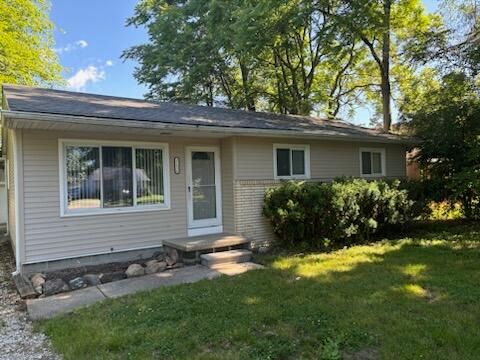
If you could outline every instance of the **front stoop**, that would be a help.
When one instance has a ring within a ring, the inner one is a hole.
[[[233,250],[213,253],[204,254],[200,256],[202,266],[203,265],[211,268],[213,267],[225,264],[234,263],[241,263],[250,261],[252,255],[251,251],[244,249]]]
[[[245,249],[250,247],[250,241],[244,237],[240,235],[225,233],[216,234],[190,237],[162,241],[166,254],[168,254],[172,248],[178,253],[179,261],[183,262],[187,265],[197,264],[201,262],[200,256],[203,254],[225,252],[240,249]]]

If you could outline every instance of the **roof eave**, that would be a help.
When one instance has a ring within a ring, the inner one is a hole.
[[[6,127],[11,128],[16,128],[15,123],[20,120],[31,120],[48,123],[81,124],[96,125],[106,127],[113,126],[127,128],[149,129],[197,132],[251,136],[259,136],[263,137],[268,136],[311,138],[318,138],[330,140],[353,141],[351,140],[373,143],[384,143],[401,144],[411,146],[418,145],[419,141],[417,139],[406,137],[401,138],[397,136],[388,138],[380,135],[365,136],[361,136],[346,134],[337,134],[333,131],[323,131],[318,133],[302,131],[271,129],[228,127],[209,125],[198,125],[178,124],[162,122],[154,122],[109,118],[87,117],[81,116],[31,112],[7,110],[2,110]]]

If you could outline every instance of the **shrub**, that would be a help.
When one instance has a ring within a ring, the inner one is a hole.
[[[408,197],[407,191],[399,188],[399,182],[388,183],[384,181],[368,181],[360,179],[343,179],[328,183],[287,182],[278,187],[268,189],[265,195],[265,201],[263,213],[271,222],[274,231],[282,244],[290,246],[303,242],[314,247],[320,247],[326,240],[340,244],[348,244],[369,239],[372,234],[385,230],[393,226],[404,224],[413,217],[412,208],[413,203]]]
[[[461,204],[462,212],[467,219],[474,220],[480,220],[480,168],[468,168],[454,175],[449,181],[448,185],[452,193],[451,198],[453,203],[457,201]]]

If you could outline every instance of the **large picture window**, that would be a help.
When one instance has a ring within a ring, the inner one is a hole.
[[[360,164],[361,176],[366,177],[372,177],[385,176],[385,149],[379,149],[373,148],[369,149],[363,148],[360,151]]]
[[[168,159],[168,149],[166,145],[146,143],[126,144],[114,142],[108,142],[100,143],[89,141],[82,142],[62,140],[60,144],[61,178],[62,215],[106,213],[163,209],[169,208]]]
[[[295,145],[274,144],[274,177],[277,179],[306,179],[310,177],[310,162],[309,145]]]

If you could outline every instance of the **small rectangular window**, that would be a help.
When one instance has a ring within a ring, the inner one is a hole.
[[[372,152],[372,172],[375,174],[381,174],[382,172],[381,153],[377,152]]]
[[[369,152],[362,152],[362,174],[370,174],[372,173],[371,168],[371,153]]]
[[[291,175],[290,170],[290,150],[288,149],[277,149],[277,176],[289,176]]]
[[[275,165],[274,174],[275,178],[290,178],[295,179],[309,178],[309,145],[274,145],[274,155]]]
[[[292,150],[292,174],[295,175],[305,175],[305,154],[304,150]]]
[[[362,176],[384,176],[384,161],[385,153],[384,149],[362,149],[361,152],[361,172]]]

